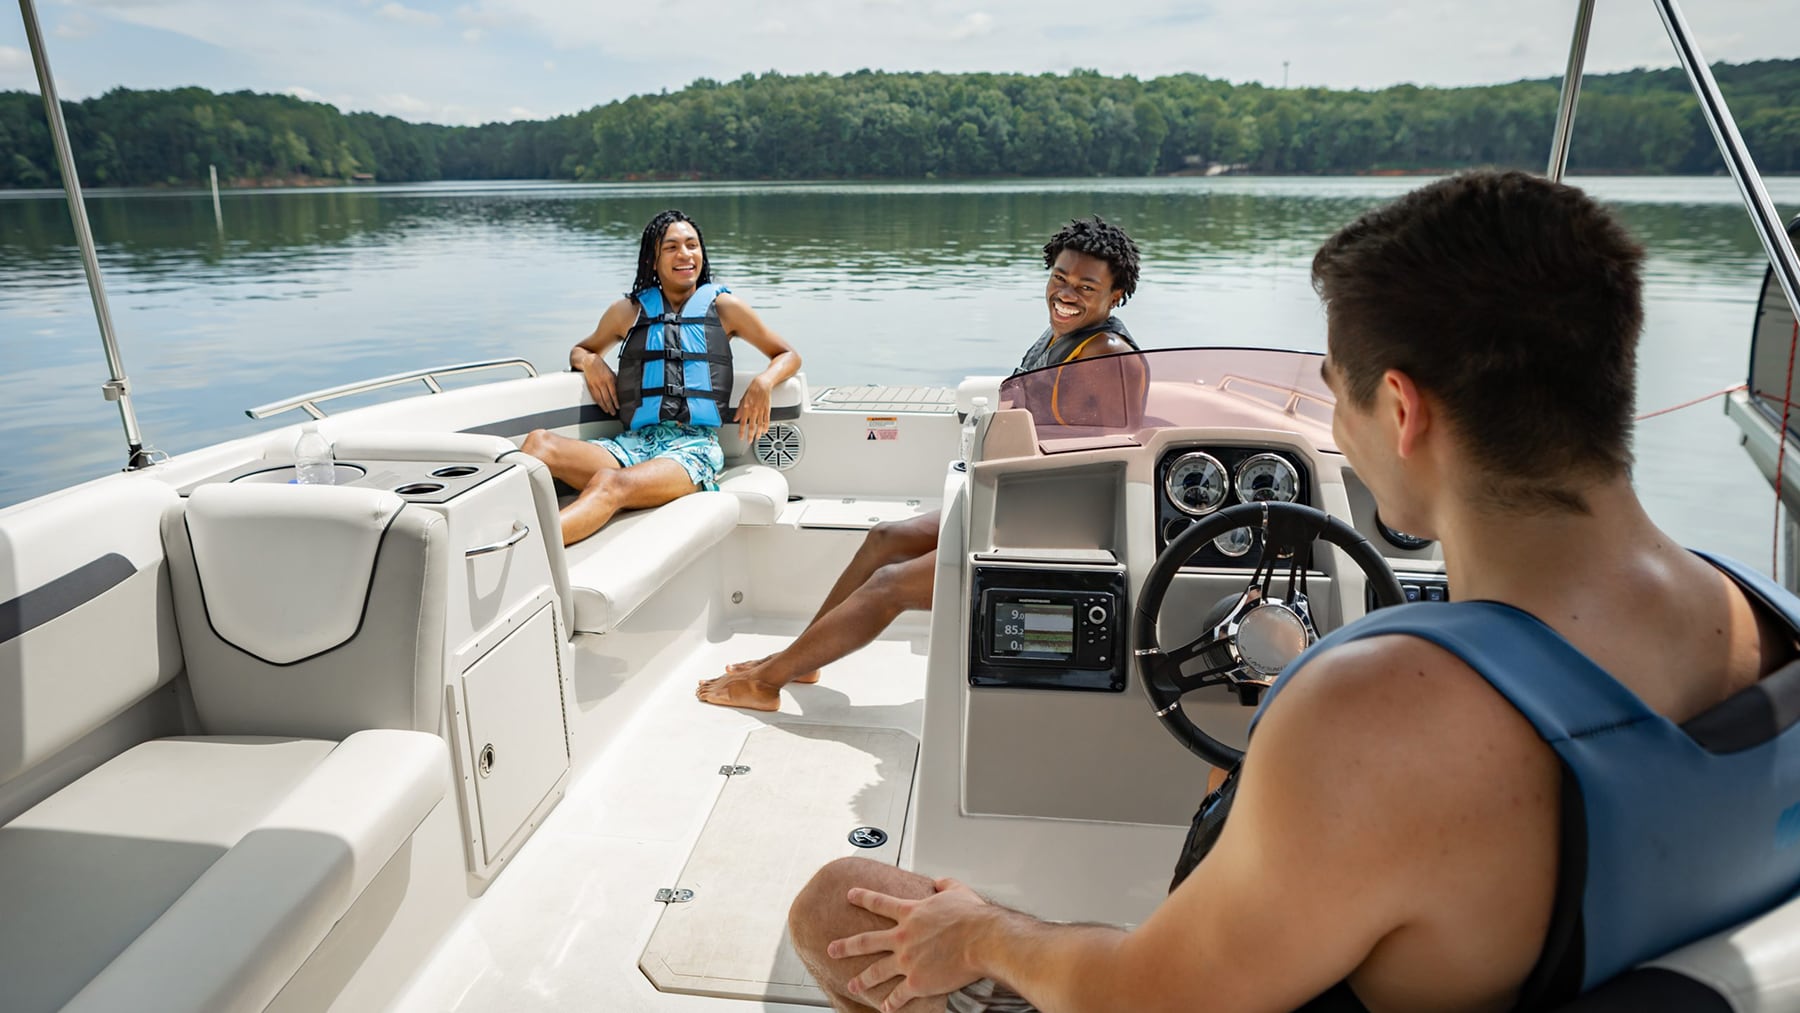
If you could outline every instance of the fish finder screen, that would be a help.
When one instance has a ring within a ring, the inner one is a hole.
[[[1070,657],[1074,654],[1075,607],[1071,604],[1030,603],[1017,601],[1000,601],[993,603],[990,626],[992,633],[991,656],[1039,656]]]

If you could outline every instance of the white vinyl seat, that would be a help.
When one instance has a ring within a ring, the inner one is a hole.
[[[1560,1009],[1564,1013],[1775,1013],[1800,1009],[1800,896],[1757,917],[1690,944],[1621,975]]]
[[[594,535],[566,549],[574,601],[574,632],[601,635],[617,627],[669,579],[716,548],[739,523],[740,498],[723,492],[694,493],[652,509],[621,513]]]
[[[0,827],[0,1004],[8,1011],[262,1009],[272,1000],[445,798],[452,784],[448,748],[436,733],[443,692],[444,571],[449,562],[442,517],[391,494],[357,489],[244,484],[200,486],[186,502],[165,502],[160,529],[198,735],[150,740],[129,748]]]

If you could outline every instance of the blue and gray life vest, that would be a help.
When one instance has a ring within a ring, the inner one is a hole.
[[[1790,664],[1680,726],[1658,714],[1539,619],[1503,603],[1472,601],[1384,608],[1324,638],[1291,664],[1267,694],[1251,727],[1312,655],[1337,644],[1396,633],[1426,640],[1459,657],[1517,708],[1558,755],[1564,769],[1562,835],[1556,916],[1537,973],[1568,979],[1567,988],[1585,991],[1634,965],[1773,908],[1800,890],[1800,663]],[[1790,628],[1800,629],[1800,599],[1742,564],[1702,554]]]
[[[734,382],[730,340],[720,321],[715,303],[717,296],[729,290],[722,285],[703,284],[693,292],[679,312],[667,311],[661,290],[653,285],[633,296],[641,309],[622,346],[618,374],[619,417],[631,431],[666,421],[716,428],[724,423]]]
[[[1139,347],[1121,320],[1115,316],[1109,316],[1104,322],[1057,336],[1048,328],[1027,351],[1013,375],[1067,362],[1079,354],[1089,341],[1103,333],[1115,333],[1134,349]]]

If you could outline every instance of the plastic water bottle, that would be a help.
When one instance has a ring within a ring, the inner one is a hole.
[[[982,419],[988,414],[988,397],[975,395],[972,399],[972,406],[965,418],[961,433],[961,460],[967,463],[972,461],[972,455],[976,449],[976,440]]]
[[[308,422],[303,427],[294,449],[296,482],[302,484],[335,485],[335,464],[331,444],[319,430],[316,422]]]

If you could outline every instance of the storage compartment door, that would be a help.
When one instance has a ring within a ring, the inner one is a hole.
[[[467,670],[463,678],[469,749],[486,862],[490,864],[506,852],[508,844],[567,769],[569,760],[563,716],[555,629],[551,605],[544,606]]]

